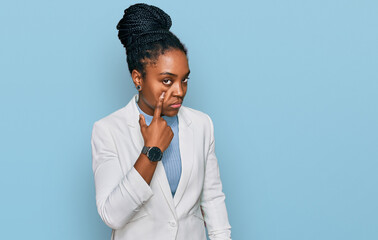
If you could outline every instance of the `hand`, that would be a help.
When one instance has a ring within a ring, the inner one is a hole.
[[[165,92],[163,92],[160,97],[156,105],[154,112],[153,118],[149,126],[146,124],[144,116],[141,113],[139,121],[141,131],[144,141],[144,145],[149,147],[153,147],[155,146],[159,148],[163,153],[167,149],[174,135],[172,129],[167,124],[167,123],[161,116],[162,107],[164,99]]]

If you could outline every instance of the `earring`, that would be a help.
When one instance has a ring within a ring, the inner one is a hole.
[[[136,88],[139,92],[141,90],[141,86],[139,85],[138,84]]]

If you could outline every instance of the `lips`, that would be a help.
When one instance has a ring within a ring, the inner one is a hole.
[[[173,108],[177,108],[181,107],[182,103],[183,102],[177,102],[172,104],[169,106]]]

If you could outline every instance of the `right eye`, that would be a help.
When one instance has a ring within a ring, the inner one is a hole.
[[[163,82],[165,85],[170,85],[172,81],[169,79],[164,79]]]

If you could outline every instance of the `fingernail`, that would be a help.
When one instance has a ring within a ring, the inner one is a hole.
[[[163,99],[165,94],[165,92],[162,92],[161,96],[159,97]]]

